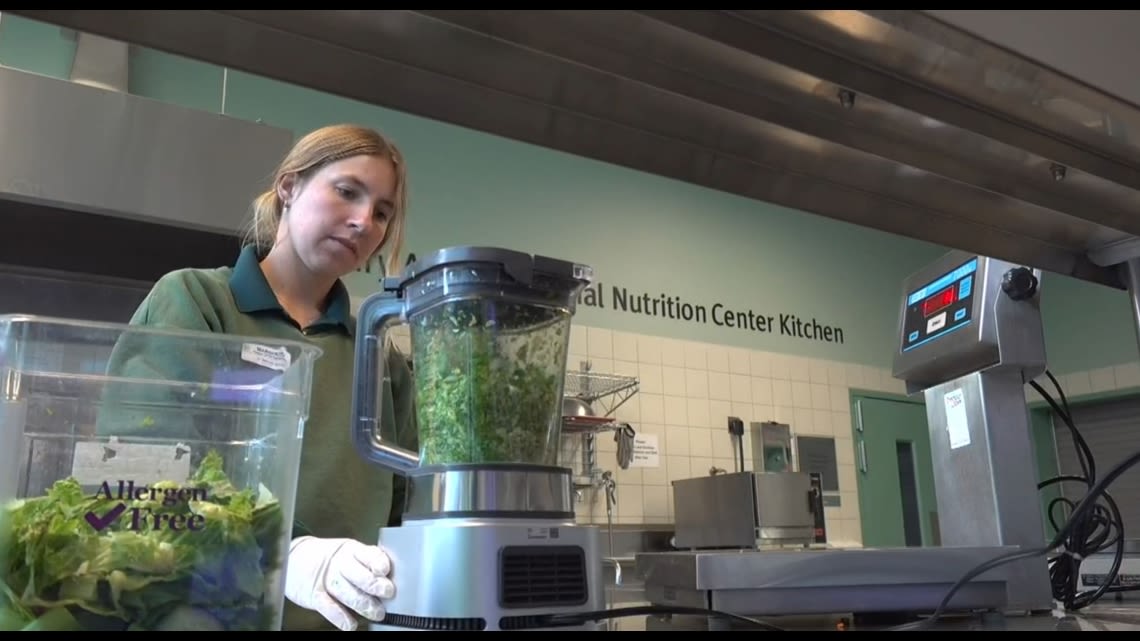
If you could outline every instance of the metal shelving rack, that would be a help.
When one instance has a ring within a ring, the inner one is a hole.
[[[582,362],[578,371],[571,370],[566,373],[563,395],[584,400],[592,406],[596,415],[612,419],[605,422],[582,424],[563,422],[562,431],[564,439],[581,438],[582,475],[575,481],[575,490],[593,489],[612,482],[612,473],[608,480],[597,465],[597,439],[599,434],[620,429],[625,425],[615,419],[614,413],[639,391],[639,378],[609,373],[593,372],[590,362]]]
[[[566,373],[564,394],[582,399],[594,406],[595,412],[602,416],[612,417],[616,410],[638,392],[639,378],[614,374],[592,372],[590,363],[584,362],[580,371],[571,370]],[[611,399],[608,405],[603,404],[604,411],[598,412],[598,402],[604,399]]]

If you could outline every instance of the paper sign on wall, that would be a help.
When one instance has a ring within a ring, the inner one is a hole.
[[[633,445],[632,458],[630,462],[630,467],[641,467],[654,468],[659,467],[659,458],[658,435],[652,434],[639,434],[635,436]]]
[[[964,395],[962,389],[955,389],[945,395],[944,399],[947,421],[947,428],[951,449],[956,449],[970,444],[969,426],[964,401]]]

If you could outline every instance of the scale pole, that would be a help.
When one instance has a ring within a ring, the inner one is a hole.
[[[1128,260],[1121,264],[1121,274],[1128,291],[1134,323],[1134,329],[1136,333],[1137,345],[1140,349],[1140,257],[1136,257]]]

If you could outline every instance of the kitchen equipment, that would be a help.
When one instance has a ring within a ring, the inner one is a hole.
[[[752,444],[753,469],[758,471],[773,472],[778,472],[795,469],[793,454],[793,442],[790,425],[771,421],[752,423],[750,427]]]
[[[562,402],[562,413],[564,418],[576,418],[581,417],[590,418],[594,418],[596,415],[591,405],[583,399],[577,397],[565,396]]]
[[[742,419],[732,416],[728,416],[728,430],[731,436],[734,454],[734,458],[735,472],[741,472],[745,471],[744,455],[744,442],[743,437],[744,431],[744,427]]]
[[[1092,593],[1101,588],[1107,581],[1111,580],[1111,585],[1121,590],[1107,593],[1104,597],[1108,602],[1135,604],[1140,598],[1140,540],[1133,538],[1126,538],[1122,545],[1121,556],[1118,569],[1114,570],[1114,566],[1118,563],[1115,552],[1115,546],[1109,546],[1107,550],[1095,553],[1084,559],[1080,565],[1078,585],[1080,591]]]
[[[388,602],[385,621],[371,625],[373,630],[493,630],[546,628],[542,615],[604,609],[599,529],[575,524],[571,470],[557,466],[568,341],[577,295],[593,276],[587,266],[498,248],[457,247],[439,250],[408,266],[403,276],[384,279],[384,289],[365,300],[359,312],[353,428],[353,440],[366,459],[407,477],[406,507],[402,526],[380,528],[377,538],[392,558],[396,596]],[[408,451],[389,443],[381,431],[378,383],[385,377],[382,351],[387,330],[398,322],[410,325],[420,452]]]
[[[573,396],[564,396],[562,403],[562,433],[583,433],[592,434],[603,429],[608,428],[614,420],[608,416],[598,416],[589,402],[582,398]]]
[[[905,555],[894,549],[755,550],[704,550],[649,552],[636,554],[636,574],[644,579],[646,601],[665,608],[698,604],[703,608],[755,617],[840,614],[929,612],[935,609],[951,588],[966,572],[997,556],[992,548],[964,547],[960,548],[916,547],[905,549]],[[1006,603],[1006,576],[999,570],[987,571],[958,590],[948,604],[952,610],[988,609]]]
[[[940,546],[813,550],[743,551],[692,550],[639,554],[636,562],[650,601],[663,607],[696,603],[742,615],[873,613],[919,616],[971,609],[1050,618],[1053,605],[1045,548],[1059,546],[1046,540],[1032,457],[1025,454],[1033,451],[1024,386],[1043,372],[1046,361],[1040,307],[1040,271],[991,258],[952,251],[905,279],[900,299],[894,376],[905,382],[908,393],[925,395],[935,475]],[[856,448],[872,433],[874,425],[856,425]],[[922,626],[935,626],[939,616],[927,616]],[[867,474],[866,461],[859,461],[859,473]],[[681,498],[676,506],[694,503]]]
[[[279,631],[284,601],[282,571],[291,536],[302,432],[308,416],[312,367],[321,350],[301,343],[11,314],[0,318],[0,587],[0,630],[199,631]]]
[[[1025,394],[1026,384],[1043,373],[1047,362],[1041,310],[1040,271],[990,258],[952,250],[905,281],[899,316],[898,350],[894,360],[894,376],[904,382],[908,393],[924,395],[934,470],[940,542],[945,546],[1010,546],[1030,550],[1047,546],[1036,467],[1031,456],[1034,445]],[[1010,608],[1050,611],[1054,594],[1044,554],[1008,564]]]
[[[774,546],[804,546],[813,542],[815,534],[814,492],[809,474],[797,472],[762,473],[737,472],[717,474],[673,481],[675,526],[675,546],[680,549],[736,548],[747,549]]]

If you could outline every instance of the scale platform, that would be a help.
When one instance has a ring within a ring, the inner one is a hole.
[[[643,578],[646,600],[656,605],[707,608],[748,616],[760,616],[931,612],[937,608],[951,588],[970,570],[994,558],[1019,550],[1015,547],[866,548],[858,549],[758,549],[652,552],[636,555],[636,572]],[[1005,564],[983,573],[958,590],[947,606],[947,610],[1004,610],[1007,600]]]

